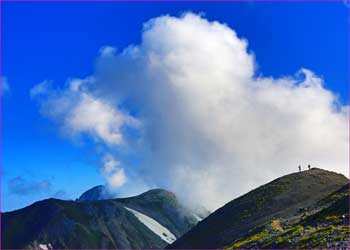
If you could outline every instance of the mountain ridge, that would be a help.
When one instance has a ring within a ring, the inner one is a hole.
[[[159,189],[151,192],[146,192],[137,196],[125,198],[101,200],[66,201],[52,198],[36,202],[29,206],[18,210],[2,214],[2,230],[3,248],[34,248],[38,249],[40,244],[46,246],[50,245],[54,248],[162,248],[168,244],[158,233],[165,231],[157,231],[151,226],[156,224],[156,228],[164,227],[177,237],[179,237],[199,221],[181,204],[177,200],[175,195],[167,191]],[[142,218],[135,215],[136,211]]]
[[[76,201],[66,201],[52,198],[36,202],[29,206],[12,212],[2,213],[2,230],[3,248],[32,248],[36,249],[69,248],[149,248],[195,249],[224,248],[228,249],[247,248],[339,248],[346,249],[350,248],[349,225],[349,179],[340,174],[325,170],[314,168],[309,170],[282,176],[247,193],[229,202],[208,216],[208,211],[199,212],[187,207],[179,201],[174,193],[163,189],[153,189],[132,197],[109,199],[102,199],[93,191],[92,195]],[[89,190],[100,191],[104,189],[94,187]],[[98,200],[90,200],[93,196]]]
[[[113,195],[112,195],[104,185],[98,185],[89,189],[83,193],[81,195],[77,200],[79,201],[90,200],[101,200],[117,198]]]
[[[175,249],[192,248],[222,248],[230,245],[237,240],[243,237],[251,230],[262,224],[267,223],[277,218],[283,219],[291,217],[300,210],[304,209],[315,204],[326,196],[336,191],[343,186],[349,183],[348,179],[340,174],[316,168],[283,176],[257,188],[233,200],[222,207],[215,211],[176,241],[167,247]]]

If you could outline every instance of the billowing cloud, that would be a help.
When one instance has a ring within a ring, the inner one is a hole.
[[[121,110],[112,106],[107,102],[95,97],[87,92],[84,85],[95,81],[92,77],[86,79],[73,79],[69,81],[64,89],[53,89],[52,85],[49,81],[45,81],[33,87],[30,92],[31,97],[39,100],[41,110],[43,114],[59,122],[64,133],[71,136],[86,134],[90,136],[96,141],[102,141],[109,145],[118,145],[123,143],[123,137],[121,130],[123,126],[138,126],[138,121]]]
[[[97,97],[88,92],[87,87],[95,82],[94,77],[83,79],[70,79],[63,88],[54,89],[52,82],[46,80],[36,85],[31,89],[30,94],[31,98],[38,100],[42,114],[52,119],[58,123],[63,133],[67,136],[74,138],[80,135],[87,135],[95,141],[104,143],[111,148],[124,144],[124,137],[122,131],[124,127],[137,127],[140,125],[138,120],[117,107],[114,107],[112,103]],[[127,179],[123,168],[119,166],[119,162],[115,161],[110,154],[107,154],[103,160],[104,161],[101,167],[101,171],[107,182],[108,186],[112,189],[121,187],[126,183]]]
[[[108,186],[113,190],[113,189],[118,188],[122,186],[126,183],[127,179],[124,170],[121,166],[121,163],[115,160],[113,156],[109,154],[108,154],[103,157],[102,172],[103,176],[106,178]]]
[[[248,42],[238,37],[234,30],[224,24],[209,21],[198,15],[188,13],[180,17],[163,16],[152,19],[144,24],[141,44],[129,47],[118,53],[111,47],[103,48],[97,62],[96,72],[84,82],[56,93],[53,89],[41,103],[43,113],[60,121],[63,127],[76,133],[88,133],[109,145],[121,143],[127,134],[121,127],[133,127],[140,133],[126,144],[133,144],[133,153],[141,159],[138,177],[142,176],[144,182],[173,190],[188,203],[197,202],[213,210],[244,192],[284,174],[297,171],[298,164],[323,168],[347,174],[349,141],[348,126],[349,107],[339,104],[336,96],[324,87],[324,80],[310,70],[302,69],[295,75],[276,79],[271,77],[256,77],[255,72],[255,57],[247,51]],[[124,169],[116,167],[123,173],[117,172],[116,183],[122,183]],[[113,169],[119,164],[128,167],[123,163],[114,162],[104,168]]]

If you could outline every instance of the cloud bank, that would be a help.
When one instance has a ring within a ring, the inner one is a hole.
[[[149,20],[143,27],[141,45],[131,45],[120,52],[109,45],[101,49],[94,74],[84,79],[69,80],[64,88],[55,89],[40,85],[33,87],[32,96],[39,101],[41,112],[56,121],[64,132],[71,136],[86,134],[94,140],[108,145],[101,166],[101,173],[116,187],[126,186],[132,188],[133,181],[126,181],[128,170],[136,172],[144,183],[173,190],[188,203],[198,203],[210,209],[215,209],[246,191],[282,175],[296,171],[299,164],[313,166],[348,174],[348,153],[349,145],[348,120],[349,106],[339,104],[336,96],[324,87],[324,81],[310,70],[302,69],[295,75],[276,79],[271,77],[256,77],[255,72],[255,58],[247,49],[247,41],[238,37],[234,30],[224,24],[215,21],[211,22],[196,14],[187,13],[180,17],[162,16]],[[136,155],[141,159],[138,170],[130,170],[123,161],[127,155]],[[41,88],[46,91],[34,91]]]

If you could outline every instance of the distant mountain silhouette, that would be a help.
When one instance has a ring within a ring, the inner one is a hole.
[[[55,199],[49,199],[37,202],[25,208],[2,214],[2,249],[12,249],[33,248],[40,249],[49,248],[146,248],[162,248],[182,235],[198,222],[198,214],[182,205],[173,193],[160,189],[151,190],[135,197],[116,199],[100,200],[100,193],[102,189],[98,186],[84,193],[78,201],[67,201]]]

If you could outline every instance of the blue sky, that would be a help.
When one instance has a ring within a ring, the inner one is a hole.
[[[84,145],[70,141],[61,136],[53,122],[40,115],[38,104],[29,97],[30,88],[44,80],[51,80],[57,85],[63,85],[68,78],[75,77],[83,78],[93,73],[96,58],[101,47],[108,45],[116,47],[121,50],[131,44],[140,44],[142,24],[151,18],[166,14],[178,16],[185,11],[191,11],[195,13],[205,13],[205,18],[225,23],[237,31],[239,38],[246,38],[249,43],[249,51],[253,51],[258,64],[257,75],[278,77],[295,74],[302,67],[308,68],[325,79],[326,88],[337,94],[343,103],[349,104],[348,94],[347,29],[349,19],[347,15],[348,10],[342,2],[336,3],[176,3],[14,3],[4,2],[2,6],[2,32],[3,74],[7,79],[10,89],[2,96],[3,110],[2,124],[3,130],[2,183],[2,210],[6,211],[20,208],[37,200],[53,196],[75,199],[80,193],[93,186],[105,182],[98,172],[93,154],[93,145]]]

